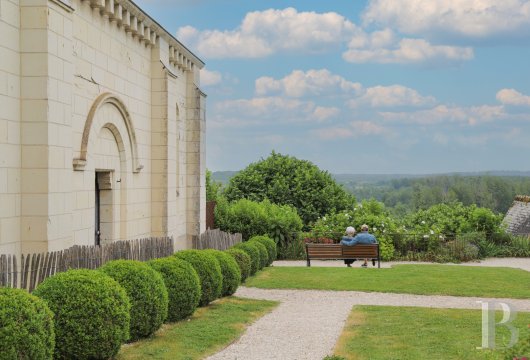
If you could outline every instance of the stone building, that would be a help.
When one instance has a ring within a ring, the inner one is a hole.
[[[199,73],[204,63],[130,0],[0,0],[0,253],[14,254],[57,250],[76,245],[85,245],[152,236],[173,236],[177,249],[190,247],[193,236],[201,234],[205,226],[205,95],[199,90]]]
[[[507,232],[516,235],[530,235],[530,196],[518,195],[517,194],[511,207],[508,211],[503,221],[507,228]]]

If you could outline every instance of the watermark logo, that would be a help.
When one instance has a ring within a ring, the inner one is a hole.
[[[510,331],[510,341],[507,347],[510,348],[514,346],[517,342],[519,337],[519,330],[513,326],[512,323],[515,319],[518,311],[510,304],[502,302],[492,302],[476,301],[480,303],[482,308],[482,346],[476,349],[495,349],[496,326],[502,326],[506,328]],[[503,316],[500,322],[496,323],[495,318],[495,311],[496,305],[499,305],[503,312]]]

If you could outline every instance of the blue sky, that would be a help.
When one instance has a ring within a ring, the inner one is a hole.
[[[530,170],[530,0],[378,0],[358,1],[336,0],[264,1],[220,0],[136,0],[138,4],[207,64],[201,75],[201,87],[207,94],[207,167],[212,171],[241,169],[275,151],[309,160],[332,173],[432,173],[498,170]]]

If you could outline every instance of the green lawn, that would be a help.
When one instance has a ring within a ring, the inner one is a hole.
[[[503,347],[510,341],[510,332],[500,325],[496,329],[496,350],[477,350],[481,345],[481,310],[438,309],[403,307],[358,306],[353,309],[335,349],[334,354],[349,359],[464,359],[503,359]],[[530,313],[518,313],[513,325],[519,329],[521,337],[529,331]],[[501,318],[502,312],[498,312],[498,322]]]
[[[183,360],[202,359],[221,350],[235,340],[243,333],[247,326],[274,308],[278,302],[245,299],[229,297],[217,301],[206,307],[199,308],[189,320],[185,320],[171,324],[164,325],[153,337],[123,346],[117,358],[122,360],[129,359],[162,359]]]
[[[436,265],[397,265],[391,268],[385,269],[370,268],[366,269],[359,268],[291,267],[275,267],[267,268],[260,272],[254,277],[247,279],[246,286],[260,288],[338,290],[349,290],[398,293],[440,295],[491,297],[502,297],[526,299],[530,298],[530,272],[519,269]]]

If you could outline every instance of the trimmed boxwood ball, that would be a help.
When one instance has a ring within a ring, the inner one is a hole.
[[[277,257],[277,246],[274,240],[267,236],[255,236],[251,238],[250,237],[249,241],[256,241],[262,243],[267,249],[269,257],[268,265],[266,266],[270,266],[276,259]]]
[[[35,296],[31,295],[24,290],[8,288],[0,288],[0,359],[42,360],[49,359],[53,359],[53,354],[55,343],[55,336],[53,322],[53,314],[43,300]]]
[[[262,242],[255,241],[253,242],[248,242],[251,244],[257,247],[259,251],[260,256],[260,260],[259,269],[260,270],[264,268],[268,265],[269,261],[269,257],[268,252],[266,246],[261,243]]]
[[[199,302],[199,306],[206,306],[212,301],[220,297],[222,289],[222,275],[220,265],[215,256],[203,250],[185,250],[175,253],[173,256],[186,261],[190,263],[197,272],[199,276],[201,287],[201,298]]]
[[[197,273],[190,263],[172,256],[151,260],[147,264],[161,274],[167,289],[169,301],[167,322],[174,322],[185,318],[193,314],[199,303],[201,293],[200,280]]]
[[[205,251],[212,254],[216,257],[219,262],[221,268],[222,278],[222,289],[221,296],[229,296],[234,294],[241,282],[241,272],[237,263],[233,257],[226,253],[222,251],[210,249]]]
[[[116,260],[106,263],[100,270],[114,279],[125,289],[131,303],[130,340],[133,341],[149,336],[159,329],[166,319],[168,312],[168,293],[161,274],[156,271],[147,264],[143,262],[130,260]]]
[[[224,251],[232,256],[237,263],[239,267],[241,274],[241,283],[243,283],[250,274],[251,266],[251,256],[241,249],[231,248]]]
[[[233,248],[240,249],[244,251],[250,256],[251,260],[251,269],[249,275],[251,276],[255,274],[260,268],[261,262],[259,249],[253,244],[248,242],[245,242],[234,245]]]
[[[54,359],[108,359],[114,357],[119,351],[122,343],[129,339],[130,314],[130,303],[125,290],[113,279],[100,271],[81,269],[57,274],[47,279],[37,287],[33,294],[45,300],[55,316],[54,320],[56,339]]]

